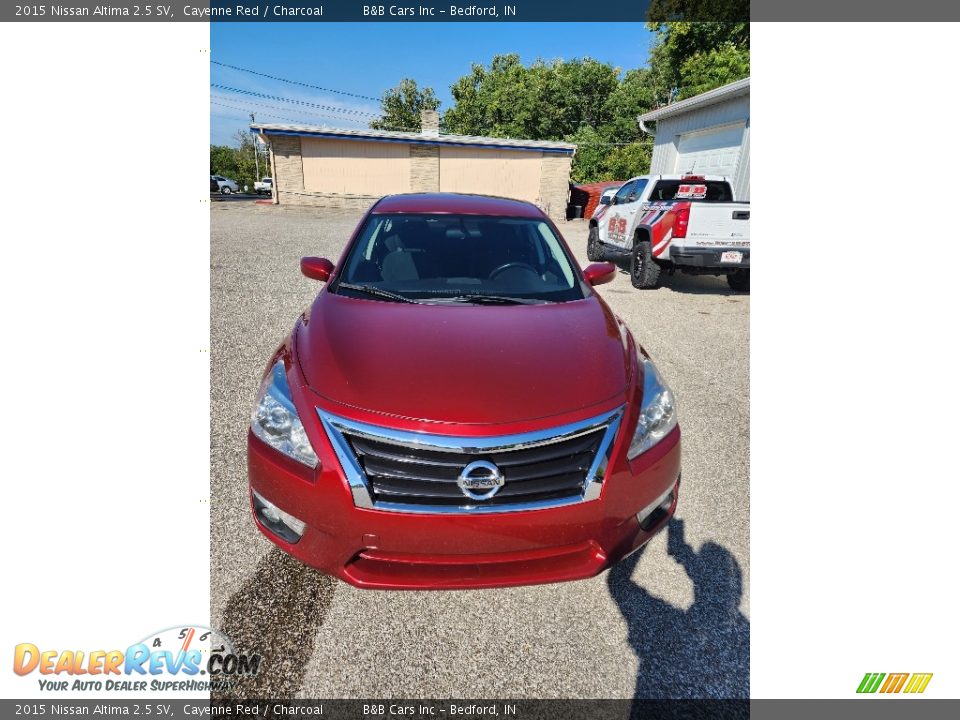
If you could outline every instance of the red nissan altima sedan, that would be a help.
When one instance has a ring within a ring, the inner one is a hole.
[[[591,577],[644,545],[675,512],[680,480],[680,433],[673,394],[647,355],[591,286],[612,281],[616,268],[604,262],[580,269],[554,224],[533,204],[507,199],[455,194],[415,194],[384,197],[362,218],[337,265],[321,258],[303,258],[301,268],[305,276],[327,283],[267,364],[248,434],[248,467],[251,504],[256,524],[268,539],[301,561],[362,588],[411,589],[481,588],[563,581]]]

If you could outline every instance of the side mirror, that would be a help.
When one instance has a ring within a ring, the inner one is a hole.
[[[599,201],[601,205],[610,205],[612,202],[612,196],[606,195],[602,195]]]
[[[303,257],[300,262],[301,273],[306,277],[324,282],[327,281],[333,272],[334,266],[332,262],[326,258],[310,257]]]
[[[594,263],[585,268],[583,272],[586,281],[592,286],[602,285],[610,282],[614,280],[616,276],[616,268],[614,264],[607,262]]]

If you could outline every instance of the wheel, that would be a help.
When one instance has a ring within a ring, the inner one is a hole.
[[[727,279],[729,286],[734,290],[740,292],[750,292],[750,269],[738,269],[728,274]]]
[[[587,256],[590,261],[595,262],[603,261],[605,258],[605,253],[599,238],[598,227],[594,226],[590,228],[587,246]]]
[[[221,194],[231,194],[232,190],[231,189],[228,185],[222,185],[220,191],[221,189]]]
[[[659,282],[660,267],[653,259],[651,244],[649,241],[636,241],[631,256],[631,281],[634,287],[641,289],[648,289],[655,288]]]

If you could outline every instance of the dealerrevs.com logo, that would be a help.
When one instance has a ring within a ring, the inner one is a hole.
[[[864,675],[857,689],[856,693],[867,694],[877,693],[886,694],[894,694],[898,693],[915,694],[923,693],[933,676],[932,673],[868,673]]]
[[[21,643],[15,646],[13,669],[18,676],[29,676],[36,673],[40,691],[146,691],[205,692],[229,690],[238,677],[258,674],[261,656],[237,653],[229,638],[213,629],[195,624],[170,628],[151,634],[123,650],[68,650],[42,649],[32,643]]]

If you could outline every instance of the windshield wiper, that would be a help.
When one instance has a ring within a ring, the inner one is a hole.
[[[371,286],[360,285],[342,282],[338,284],[337,289],[343,288],[353,291],[366,294],[383,299],[398,302],[420,304],[417,300],[398,294]]]
[[[544,301],[534,299],[520,298],[504,296],[481,294],[463,294],[451,297],[435,298],[438,300],[462,303],[476,304],[505,305],[521,305],[540,304]]]

